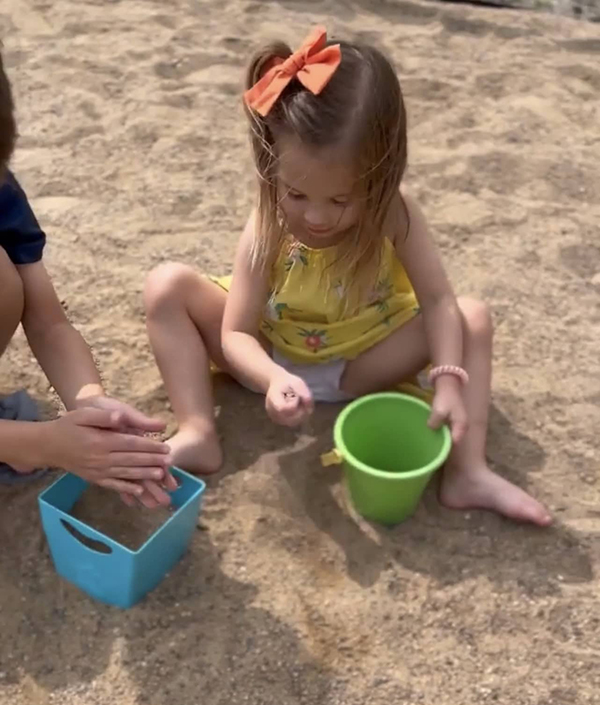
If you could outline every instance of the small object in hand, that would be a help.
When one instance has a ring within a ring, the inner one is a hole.
[[[284,392],[284,397],[287,399],[293,399],[297,397],[296,393],[292,390],[287,390],[289,391]]]

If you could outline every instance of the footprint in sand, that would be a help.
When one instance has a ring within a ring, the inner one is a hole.
[[[216,55],[212,53],[204,52],[188,55],[172,61],[162,61],[155,64],[154,68],[155,72],[160,78],[169,79],[182,79],[196,72],[210,67],[216,64],[225,65],[230,65],[236,63],[232,61],[231,57],[224,55]]]
[[[576,244],[563,247],[560,251],[560,258],[564,266],[576,275],[584,279],[593,280],[600,274],[600,247],[594,245]]]
[[[570,79],[575,79],[580,86],[589,91],[589,98],[596,99],[600,91],[600,71],[584,65],[576,64],[574,65],[562,66],[558,68],[558,72],[562,75]],[[586,97],[581,91],[577,91],[579,96],[586,99]]]
[[[600,54],[600,39],[592,38],[588,38],[586,39],[575,39],[558,42],[558,45],[567,51],[575,53],[590,54]]]

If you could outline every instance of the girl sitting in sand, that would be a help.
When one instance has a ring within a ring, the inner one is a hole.
[[[434,391],[431,426],[449,423],[455,445],[443,474],[439,498],[445,506],[459,509],[478,508],[492,510],[514,519],[546,526],[552,520],[544,507],[522,490],[494,473],[486,463],[485,451],[491,378],[492,324],[487,305],[472,299],[456,299],[417,202],[399,190],[408,159],[406,114],[399,81],[391,64],[376,48],[361,44],[327,41],[325,30],[318,27],[296,53],[279,41],[256,54],[249,67],[245,102],[259,184],[258,202],[241,237],[231,280],[219,283],[200,276],[187,266],[167,263],[150,273],[144,295],[149,335],[180,429],[170,442],[174,463],[193,472],[210,473],[220,469],[222,453],[215,427],[210,360],[251,389],[265,393],[267,413],[275,423],[297,426],[312,412],[314,402],[339,402],[396,386],[426,370]]]

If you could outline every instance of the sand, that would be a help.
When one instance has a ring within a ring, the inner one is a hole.
[[[294,42],[318,19],[343,36],[361,36],[382,44],[398,64],[409,106],[411,146],[409,184],[424,206],[458,292],[484,296],[494,307],[497,335],[490,455],[496,468],[552,506],[558,521],[550,531],[521,527],[482,512],[456,513],[439,507],[432,487],[414,519],[391,531],[357,522],[347,507],[338,469],[321,469],[318,454],[328,448],[336,408],[323,408],[298,436],[269,425],[258,398],[228,382],[219,383],[218,400],[227,459],[224,471],[210,482],[200,526],[189,553],[166,581],[139,606],[125,613],[95,603],[55,575],[37,516],[36,496],[43,485],[0,491],[0,606],[0,702],[12,705],[101,705],[292,704],[559,705],[600,703],[600,487],[598,476],[600,409],[600,251],[598,227],[600,216],[600,26],[547,15],[401,0],[316,0],[265,2],[249,0],[2,0],[0,18],[5,54],[18,99],[21,138],[14,165],[49,235],[47,263],[71,317],[93,346],[109,390],[145,410],[173,421],[144,333],[140,295],[144,274],[159,262],[177,258],[214,273],[226,273],[252,198],[252,176],[239,104],[240,77],[247,54],[260,40],[282,33]],[[0,392],[26,385],[41,401],[52,396],[21,335],[0,363]]]
[[[86,489],[68,513],[83,523],[116,541],[120,544],[136,552],[153,534],[159,530],[175,511],[174,507],[159,507],[152,511],[136,503],[133,507],[123,506],[119,497],[115,492],[92,485]],[[106,553],[110,553],[110,548],[105,545],[95,547]],[[83,538],[83,544],[94,548],[89,539]]]

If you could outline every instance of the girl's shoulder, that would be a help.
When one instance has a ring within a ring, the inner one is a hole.
[[[391,205],[384,223],[383,230],[385,239],[395,248],[405,239],[408,234],[410,226],[410,214],[413,207],[414,200],[410,194],[406,189],[400,189],[397,195],[394,199]]]

